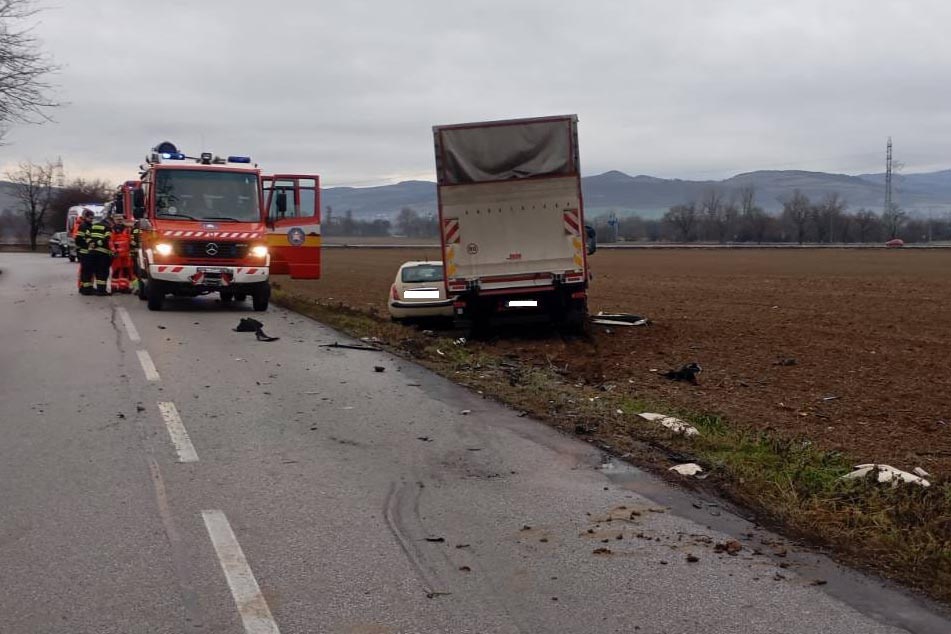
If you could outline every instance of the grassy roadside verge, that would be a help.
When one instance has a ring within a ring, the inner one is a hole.
[[[892,487],[869,482],[838,480],[856,464],[847,454],[819,450],[806,439],[790,440],[742,428],[719,416],[698,412],[680,411],[664,404],[633,398],[618,391],[579,383],[550,366],[526,365],[495,352],[490,344],[456,345],[451,338],[431,336],[393,324],[371,312],[322,303],[302,295],[289,293],[276,286],[272,301],[356,337],[375,337],[387,348],[489,397],[526,412],[570,434],[577,434],[645,468],[668,475],[667,466],[688,460],[700,463],[710,475],[701,483],[754,512],[762,521],[781,528],[784,532],[834,549],[841,560],[873,570],[918,589],[943,602],[951,603],[951,481],[934,479],[929,489],[913,486]],[[674,415],[696,426],[700,436],[685,438],[635,416],[644,410]],[[697,481],[685,480],[687,485],[702,486]]]

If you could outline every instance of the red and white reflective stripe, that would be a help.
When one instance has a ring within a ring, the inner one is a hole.
[[[266,270],[262,268],[237,268],[236,271],[237,274],[245,274],[252,275],[258,273],[259,271],[263,273]]]
[[[202,238],[200,237],[217,239],[222,238],[247,239],[256,239],[261,237],[261,234],[252,232],[216,232],[194,231],[185,231],[178,230],[174,231],[166,231],[162,233],[163,237],[170,238],[168,237]]]
[[[183,266],[163,266],[159,265],[158,268],[158,272],[163,273],[167,272],[172,273],[177,273],[181,272],[184,268]]]
[[[443,222],[443,232],[444,242],[447,244],[459,243],[461,238],[458,219],[445,219]]]
[[[581,235],[579,209],[565,209],[563,216],[563,221],[566,234],[570,235],[579,236]]]
[[[448,284],[448,290],[451,292],[461,291],[465,291],[467,287],[466,281],[450,281]]]

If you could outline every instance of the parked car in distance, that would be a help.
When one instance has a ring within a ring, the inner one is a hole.
[[[393,321],[405,321],[415,319],[451,318],[453,314],[453,299],[447,296],[444,281],[442,261],[409,261],[401,265],[391,286],[388,304],[390,316]]]
[[[61,231],[53,234],[49,240],[48,246],[51,257],[69,257],[70,253],[68,243],[67,232]]]
[[[884,246],[891,248],[904,247],[904,241],[898,238],[894,238],[886,242]]]

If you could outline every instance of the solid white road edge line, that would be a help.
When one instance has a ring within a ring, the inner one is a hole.
[[[137,350],[136,352],[146,377],[147,381],[159,381],[160,377],[156,368],[147,350]]]
[[[127,310],[123,307],[118,307],[117,310],[126,329],[129,339],[133,342],[138,342],[141,340],[136,328]]]
[[[229,523],[224,513],[219,510],[202,510],[202,516],[244,626],[246,634],[280,634],[278,627]]]
[[[198,456],[175,405],[171,402],[159,402],[158,405],[162,417],[168,430],[169,435],[179,457],[178,462],[184,463],[193,462],[198,462]]]

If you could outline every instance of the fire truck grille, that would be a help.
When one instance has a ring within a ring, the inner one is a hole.
[[[241,259],[247,256],[249,248],[247,244],[241,244],[233,242],[217,241],[213,242],[199,241],[182,241],[175,247],[175,252],[180,254],[184,257],[194,258],[221,259]]]

